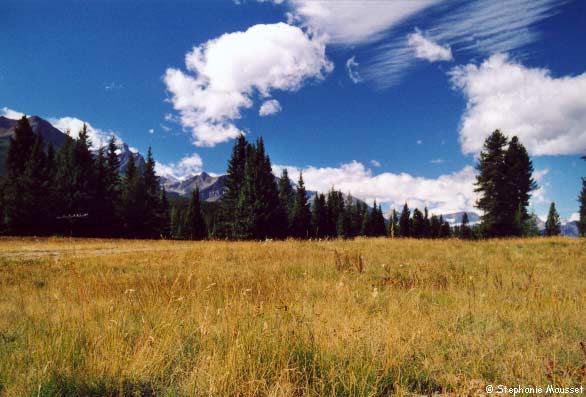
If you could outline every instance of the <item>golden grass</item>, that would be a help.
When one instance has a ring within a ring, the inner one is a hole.
[[[370,239],[324,242],[201,242],[41,239],[0,239],[0,395],[11,396],[168,396],[378,396],[437,392],[474,395],[488,383],[513,385],[578,385],[586,380],[586,353],[579,344],[586,340],[586,252],[583,240],[554,238],[479,242]]]

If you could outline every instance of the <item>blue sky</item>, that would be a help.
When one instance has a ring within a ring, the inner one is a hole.
[[[89,121],[97,139],[112,133],[143,153],[151,145],[162,173],[179,177],[202,170],[223,174],[235,134],[243,131],[252,139],[263,136],[277,172],[282,168],[303,169],[308,188],[325,191],[331,185],[365,199],[382,201],[387,209],[407,201],[414,206],[427,205],[437,212],[473,209],[474,156],[488,133],[499,127],[508,135],[517,134],[532,154],[540,186],[532,204],[537,214],[544,216],[550,201],[555,201],[562,216],[568,218],[578,211],[576,200],[586,165],[579,157],[586,153],[586,2],[580,1],[526,0],[496,1],[375,1],[255,0],[149,1],[4,1],[0,13],[0,109],[41,115],[63,128],[77,126],[76,121]]]

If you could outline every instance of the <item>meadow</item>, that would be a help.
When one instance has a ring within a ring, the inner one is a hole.
[[[471,242],[455,240],[361,239],[350,241],[199,242],[0,238],[0,396],[381,396],[441,393],[451,395],[479,395],[487,384],[575,386],[586,383],[586,248],[583,240],[563,238],[514,239]]]

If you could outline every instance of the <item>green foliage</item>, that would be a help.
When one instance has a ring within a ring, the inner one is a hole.
[[[410,211],[407,203],[405,203],[399,219],[399,233],[400,237],[409,237],[411,236],[410,227]]]
[[[207,226],[204,219],[201,208],[199,188],[196,187],[192,194],[187,214],[187,218],[185,224],[185,230],[187,234],[191,240],[201,240],[206,239],[208,235]]]
[[[538,187],[532,178],[533,166],[526,150],[515,136],[510,141],[497,129],[486,139],[476,167],[478,171],[475,191],[481,195],[476,205],[483,212],[482,219],[482,229],[485,236],[492,237],[513,236],[522,234],[522,225],[527,219],[527,209],[531,192]]]
[[[582,186],[580,194],[578,198],[579,204],[579,218],[578,225],[579,235],[582,237],[586,237],[586,178],[582,178]]]
[[[296,238],[306,238],[310,235],[311,221],[311,215],[303,178],[301,171],[300,174],[295,195],[293,207],[291,213],[291,235]]]
[[[546,236],[556,236],[560,235],[561,231],[561,225],[559,215],[556,210],[555,203],[552,202],[549,209],[548,215],[545,226],[545,232],[544,232]]]

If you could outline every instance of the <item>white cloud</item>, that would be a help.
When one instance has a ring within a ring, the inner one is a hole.
[[[157,175],[167,178],[181,180],[202,171],[203,165],[203,161],[197,153],[193,153],[192,155],[184,157],[177,163],[171,163],[165,164],[156,162],[155,169]]]
[[[272,99],[264,102],[261,106],[259,110],[259,115],[262,117],[272,115],[277,113],[281,111],[282,109],[280,104],[279,101],[275,100],[276,99]]]
[[[1,113],[2,116],[7,118],[10,119],[16,120],[21,118],[25,114],[24,113],[5,107],[4,107],[0,109]]]
[[[521,141],[533,155],[558,155],[583,154],[586,148],[586,73],[576,76],[569,76],[556,78],[546,69],[529,68],[510,60],[506,55],[497,54],[490,57],[479,66],[471,64],[454,68],[451,72],[453,85],[464,94],[468,103],[460,124],[460,142],[464,153],[476,153],[480,151],[486,137],[496,129],[501,129],[505,134],[518,136]]]
[[[373,159],[374,160],[370,160],[370,164],[374,167],[381,167],[381,163],[377,160]]]
[[[236,137],[242,133],[232,122],[241,117],[241,110],[253,107],[253,96],[257,94],[264,98],[268,97],[273,90],[292,91],[299,90],[308,79],[321,79],[332,70],[333,65],[326,57],[324,43],[307,35],[300,28],[283,23],[254,25],[245,31],[225,34],[195,48],[185,56],[187,72],[172,68],[167,69],[164,79],[174,107],[180,114],[181,124],[192,131],[197,146],[212,146]]]
[[[154,134],[155,130],[152,128],[151,128],[148,130],[149,134]]]
[[[115,132],[110,130],[106,131],[92,126],[90,123],[74,117],[64,117],[60,118],[49,118],[48,121],[56,128],[65,133],[69,132],[71,137],[77,138],[85,123],[87,127],[89,137],[91,141],[93,150],[97,150],[101,147],[107,146],[111,137],[114,136],[117,144],[119,145],[123,143],[119,137]]]
[[[421,31],[418,30],[414,33],[412,33],[407,36],[407,43],[414,51],[416,58],[427,60],[431,62],[442,61],[449,61],[453,59],[451,48],[448,46],[442,46],[425,37]]]
[[[399,208],[406,202],[412,207],[422,208],[427,205],[433,213],[449,213],[459,211],[472,211],[477,197],[474,191],[475,173],[473,167],[468,166],[458,172],[440,176],[435,179],[414,176],[404,173],[397,174],[391,173],[383,173],[376,175],[361,163],[354,161],[336,168],[332,167],[318,168],[310,166],[302,169],[304,181],[308,189],[322,192],[326,192],[332,187],[370,202],[376,199],[380,203],[385,203],[395,208]],[[273,166],[273,172],[279,176],[283,168],[287,168],[291,179],[296,180],[300,169],[288,166]]]
[[[348,59],[346,63],[346,67],[350,80],[355,83],[359,83],[363,81],[363,80],[357,69],[359,66],[358,62],[355,60],[355,56],[352,56],[352,57]]]
[[[580,220],[580,216],[579,213],[575,212],[577,213],[572,213],[569,219],[569,222],[578,221]]]
[[[383,0],[350,1],[346,0],[288,0],[293,9],[292,14],[294,19],[318,34],[322,35],[331,43],[335,44],[352,45],[363,44],[375,41],[384,37],[384,33],[407,18],[438,2],[437,0],[395,0],[391,1]]]
[[[429,162],[432,164],[441,164],[445,161],[443,159],[439,158],[437,159],[433,159]]]
[[[418,145],[422,145],[423,144],[423,140],[419,139],[416,141],[417,146]]]
[[[454,53],[463,53],[473,56],[479,55],[488,56],[498,52],[507,52],[514,51],[518,54],[524,54],[528,45],[540,39],[541,35],[536,27],[537,23],[554,14],[565,2],[554,0],[477,0],[457,3],[449,7],[435,7],[429,11],[433,15],[418,23],[425,31],[425,37],[433,42],[449,44]],[[387,88],[398,84],[412,67],[416,66],[416,56],[406,36],[394,35],[377,47],[373,56],[362,69],[362,74],[365,79],[376,82],[378,88]]]

